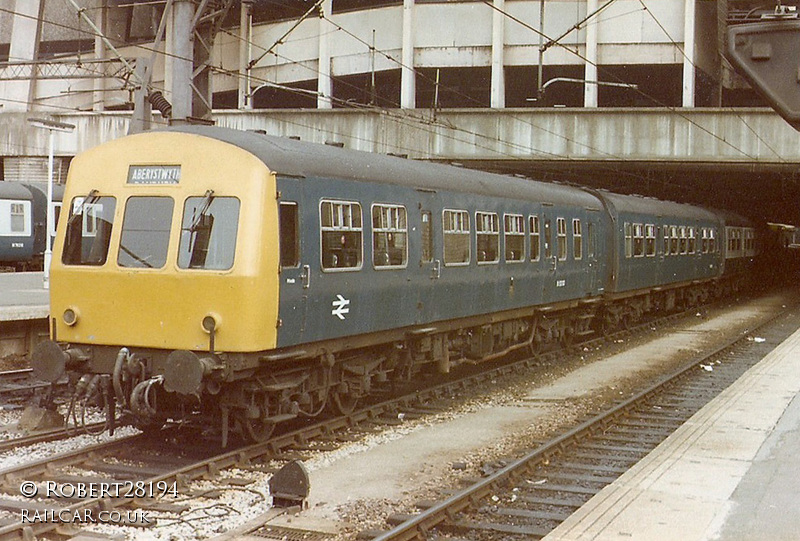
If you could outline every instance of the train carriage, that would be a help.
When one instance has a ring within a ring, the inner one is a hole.
[[[33,232],[33,199],[29,190],[19,183],[5,182],[0,182],[0,264],[14,263],[20,261],[27,261],[32,259],[34,253]]]
[[[278,421],[318,414],[327,404],[345,413],[376,386],[414,377],[427,370],[447,372],[455,363],[485,361],[525,347],[531,350],[595,331],[598,320],[611,327],[648,307],[654,289],[714,281],[716,249],[703,252],[699,232],[718,227],[713,214],[702,210],[468,170],[225,129],[187,126],[127,137],[87,151],[74,160],[69,171],[66,219],[61,220],[51,275],[52,339],[34,350],[32,365],[41,378],[54,382],[66,369],[84,375],[78,394],[100,389],[142,426],[159,426],[165,419],[189,412],[212,419],[226,437],[231,428],[252,439],[264,439]],[[662,235],[673,226],[688,228],[671,267],[663,265],[671,239]]]
[[[0,266],[21,270],[41,270],[46,238],[46,229],[47,187],[45,183],[37,182],[0,182]],[[53,188],[54,211],[57,216],[64,187],[56,184]]]
[[[724,277],[739,278],[728,281],[732,284],[739,284],[752,269],[755,256],[757,255],[756,236],[756,228],[752,222],[736,214],[726,211],[716,211],[722,218],[724,230],[724,237],[725,241],[722,247],[723,259],[723,273]]]

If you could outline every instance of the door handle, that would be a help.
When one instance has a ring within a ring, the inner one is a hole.
[[[310,267],[309,265],[304,265],[302,272],[300,276],[303,289],[309,289],[310,285],[311,278]]]
[[[441,275],[441,261],[437,259],[434,261],[432,266],[431,279],[439,279]]]

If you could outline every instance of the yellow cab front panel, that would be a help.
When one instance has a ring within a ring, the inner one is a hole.
[[[54,339],[68,343],[208,351],[211,334],[202,326],[212,318],[216,351],[244,352],[275,348],[278,294],[277,215],[275,177],[259,159],[238,147],[207,137],[184,133],[152,132],[145,135],[132,135],[97,147],[78,156],[71,164],[51,269],[51,315]]]

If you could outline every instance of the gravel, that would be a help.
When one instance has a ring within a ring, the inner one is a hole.
[[[379,449],[428,434],[422,431],[443,429],[454,423],[465,422],[488,411],[538,408],[537,422],[520,425],[485,445],[463,448],[455,458],[439,459],[410,455],[396,457],[398,462],[409,464],[417,471],[414,477],[401,479],[404,487],[398,497],[365,497],[357,492],[324,501],[317,499],[312,502],[312,508],[295,516],[284,516],[274,524],[303,528],[309,518],[325,518],[337,524],[342,540],[361,530],[385,527],[384,520],[389,514],[415,511],[415,502],[424,499],[439,499],[443,488],[458,487],[459,480],[480,476],[486,470],[512,460],[550,437],[579,422],[609,402],[627,396],[644,381],[652,378],[683,362],[706,340],[713,338],[715,330],[692,331],[692,344],[688,344],[688,335],[676,337],[675,351],[668,361],[655,363],[649,368],[643,368],[634,376],[620,377],[620,372],[610,373],[604,381],[596,382],[597,391],[583,396],[532,404],[530,397],[531,389],[559,381],[562,376],[589,366],[610,354],[647,342],[652,338],[674,333],[676,329],[662,329],[647,335],[566,356],[553,364],[539,367],[532,376],[519,378],[517,382],[479,395],[465,398],[447,411],[417,419],[402,419],[402,424],[390,426],[331,451],[316,452],[304,463],[313,480],[323,479],[330,470],[360,461]],[[166,498],[162,501],[188,505],[189,509],[181,514],[149,511],[147,516],[157,522],[153,527],[145,528],[91,525],[87,529],[133,540],[184,540],[213,538],[261,515],[270,509],[269,474],[247,470],[225,470],[218,480],[194,482],[180,489],[178,499]],[[78,436],[65,441],[41,444],[0,454],[0,469],[106,440],[109,436]],[[738,305],[726,310],[715,310],[714,314],[729,315],[739,309],[743,314],[736,319],[738,325],[746,326],[746,320],[758,316],[758,306],[748,308]],[[20,412],[0,410],[0,422],[9,423],[18,418]],[[334,494],[337,487],[315,486],[312,481],[312,496],[325,491]],[[232,478],[243,478],[253,481],[245,487],[223,481]],[[714,320],[701,314],[691,323],[701,325]],[[134,428],[119,429],[114,437],[135,433]],[[218,497],[210,497],[209,491],[219,491]]]

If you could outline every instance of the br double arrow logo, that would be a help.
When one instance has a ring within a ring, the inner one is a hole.
[[[336,316],[341,320],[345,320],[345,314],[348,314],[350,310],[349,309],[350,300],[345,298],[341,295],[337,293],[337,299],[332,301],[332,315]]]

